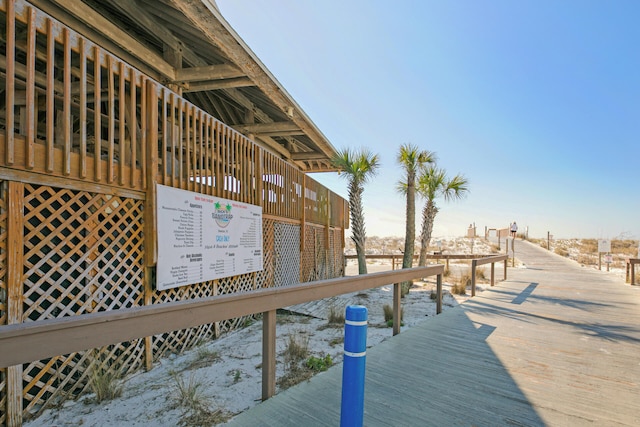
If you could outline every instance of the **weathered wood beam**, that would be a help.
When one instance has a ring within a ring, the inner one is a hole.
[[[198,92],[231,88],[254,86],[254,84],[249,78],[245,77],[238,78],[218,80],[213,80],[202,83],[190,84],[185,87],[184,92]]]
[[[300,129],[295,123],[290,121],[284,122],[260,123],[245,124],[233,125],[233,127],[246,133],[259,134],[273,133],[284,132],[299,131]]]
[[[176,71],[176,81],[183,82],[202,81],[206,81],[237,78],[242,77],[246,77],[244,73],[236,67],[230,64],[218,64],[214,65],[200,66],[180,69]]]
[[[313,152],[297,152],[291,154],[291,159],[295,161],[314,160],[326,160],[327,156],[321,153]]]

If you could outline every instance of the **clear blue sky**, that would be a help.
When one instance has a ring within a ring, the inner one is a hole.
[[[413,0],[216,0],[222,14],[336,148],[367,146],[380,155],[382,170],[364,190],[365,218],[368,236],[404,236],[405,199],[394,191],[401,174],[395,160],[399,145],[409,142],[437,153],[440,165],[451,174],[463,173],[470,182],[470,193],[464,200],[447,203],[441,199],[433,233],[441,237],[463,235],[471,222],[479,227],[506,227],[514,220],[533,237],[544,237],[549,230],[555,237],[640,238],[640,23],[640,1],[538,0],[499,1]],[[314,174],[314,178],[346,198],[346,181],[334,174]]]

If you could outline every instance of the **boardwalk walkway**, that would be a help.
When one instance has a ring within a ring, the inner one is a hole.
[[[525,242],[516,241],[516,255],[528,268],[509,269],[509,279],[461,305],[404,332],[368,350],[364,426],[640,426],[640,286],[632,287],[610,274],[585,268]],[[339,426],[342,370],[341,365],[287,390],[241,414],[229,422],[228,426]]]

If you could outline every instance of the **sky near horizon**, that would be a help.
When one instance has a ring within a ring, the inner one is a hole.
[[[548,231],[556,237],[640,238],[640,24],[640,2],[633,0],[598,1],[586,0],[479,0],[384,0],[216,0],[223,16],[335,147],[368,147],[381,158],[381,169],[364,190],[365,220],[368,236],[404,236],[405,200],[394,190],[402,173],[395,159],[400,145],[410,143],[437,153],[439,165],[451,175],[462,173],[469,181],[470,194],[460,201],[435,200],[440,210],[434,224],[434,237],[462,236],[473,222],[481,233],[485,227],[502,228],[515,221],[533,237],[546,237]],[[347,199],[347,181],[334,173],[311,175],[324,185]],[[416,233],[420,233],[420,216],[423,200],[417,199]]]

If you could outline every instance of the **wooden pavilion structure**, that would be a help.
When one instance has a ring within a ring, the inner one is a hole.
[[[348,226],[348,203],[304,173],[332,170],[330,159],[334,152],[332,145],[223,18],[212,0],[0,0],[0,22],[3,48],[0,58],[0,235],[0,326],[242,291],[264,287],[281,286],[342,275],[344,231]],[[154,278],[157,256],[155,205],[158,184],[262,207],[264,268],[260,271],[162,291],[155,289]],[[167,353],[181,351],[243,323],[245,319],[232,320],[0,369],[0,426],[20,425],[25,418],[86,389],[91,368],[118,369],[125,374],[142,368],[151,369],[153,362]]]

